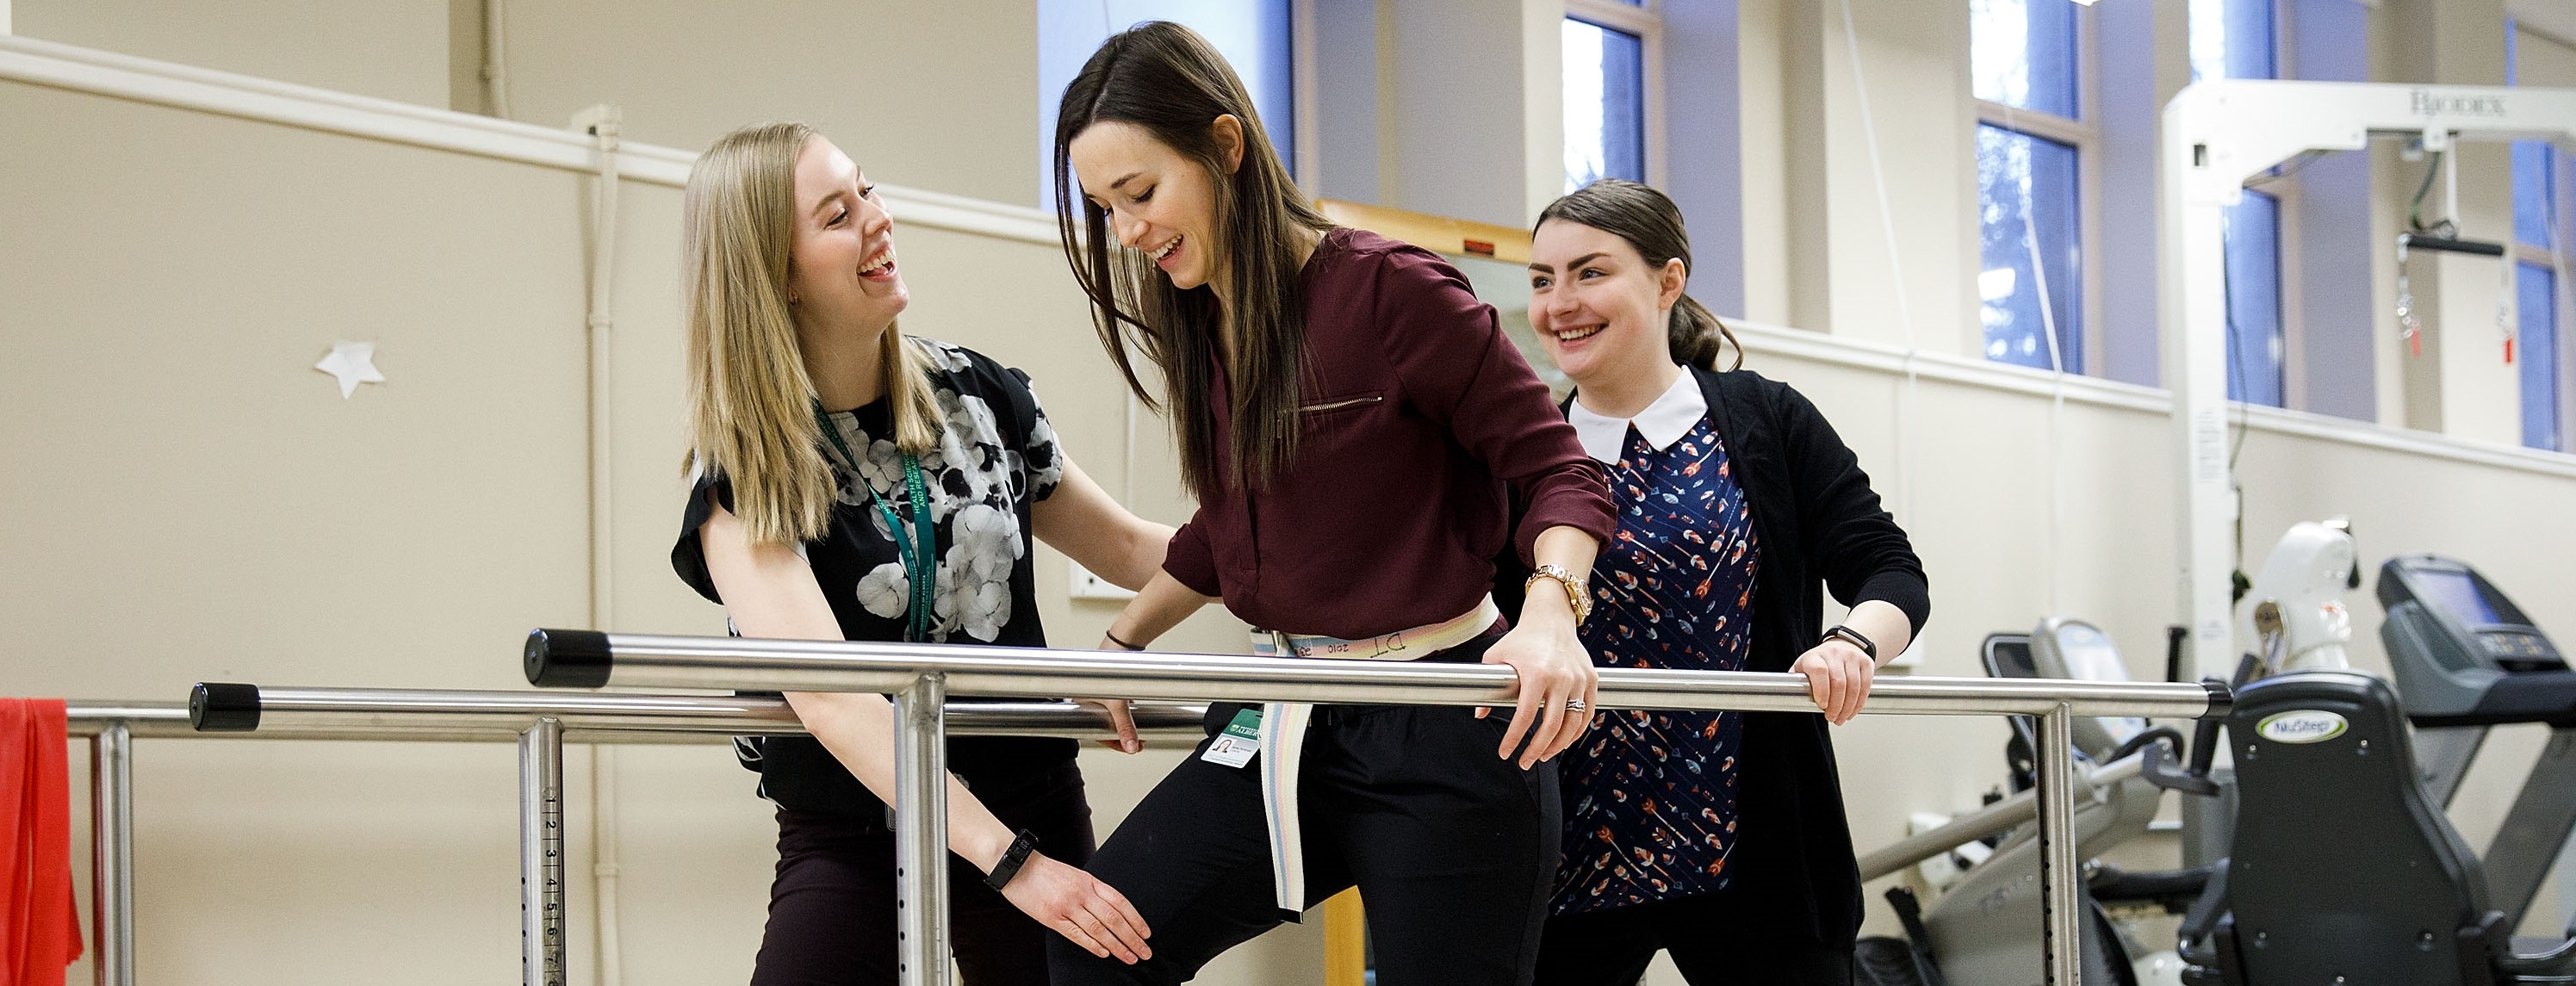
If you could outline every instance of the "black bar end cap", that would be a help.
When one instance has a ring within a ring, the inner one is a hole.
[[[525,647],[523,661],[527,681],[540,687],[597,688],[608,684],[613,661],[606,634],[596,631],[540,628],[530,632]]]
[[[2235,698],[2229,685],[2214,678],[2204,678],[2201,683],[2208,694],[2208,709],[2198,718],[2207,719],[2224,719],[2232,714]]]
[[[189,714],[192,727],[198,732],[251,732],[257,729],[261,717],[262,705],[259,689],[254,684],[202,682],[192,688],[189,701]]]

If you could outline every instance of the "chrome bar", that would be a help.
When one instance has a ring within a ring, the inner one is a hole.
[[[564,839],[562,825],[562,764],[563,724],[546,717],[529,726],[519,737],[520,836],[522,886],[523,982],[527,986],[563,986],[564,982]]]
[[[131,731],[123,722],[108,722],[93,734],[91,744],[93,875],[94,981],[99,986],[133,986],[132,802]]]
[[[947,986],[948,853],[944,725],[945,683],[939,674],[922,674],[893,697],[896,725],[894,749],[896,828],[898,982],[903,986]]]
[[[1121,653],[966,645],[761,640],[538,630],[527,641],[522,659],[530,681],[542,687],[696,687],[893,693],[921,673],[941,673],[951,694],[1026,697],[1121,697],[1135,699],[1461,705],[1510,705],[1516,682],[1514,671],[1502,665],[1347,661],[1145,652]],[[1866,711],[1885,714],[2044,714],[2063,705],[2079,715],[2196,718],[2225,712],[2226,693],[2197,684],[1891,676],[1874,682]],[[1813,712],[1804,676],[1786,673],[1603,669],[1596,707]]]
[[[252,706],[228,711],[250,716],[251,729],[199,731],[193,722],[207,705],[201,694],[191,703],[79,700],[67,701],[67,734],[92,739],[93,856],[93,965],[97,986],[132,986],[131,739],[138,738],[237,738],[281,740],[519,742],[543,718],[561,723],[560,743],[721,743],[736,735],[800,735],[804,730],[782,699],[768,697],[544,692],[251,688]],[[1100,739],[1114,737],[1106,713],[1068,700],[962,702],[947,712],[948,735],[997,735]],[[1194,741],[1202,732],[1203,704],[1133,702],[1130,713],[1141,736]],[[560,754],[556,761],[556,832],[560,833]],[[523,847],[533,831],[527,819],[523,772]]]
[[[2083,909],[2077,881],[2079,868],[2074,806],[2073,710],[2063,705],[2039,717],[2037,784],[2040,826],[2044,924],[2043,949],[2047,965],[2045,982],[2051,986],[2081,986]]]
[[[186,704],[166,702],[126,702],[66,700],[67,730],[70,737],[96,737],[110,727],[122,726],[132,738],[156,738],[191,735],[193,731]]]
[[[2038,817],[2037,791],[2034,787],[1933,828],[1864,854],[1857,863],[1864,883],[1897,872],[1903,868],[1974,841],[2000,834]],[[2141,752],[2094,768],[2077,780],[2078,789],[2097,791],[2139,776],[2145,756]]]
[[[805,730],[783,698],[764,696],[269,687],[200,683],[178,720],[184,725],[194,711],[197,730],[157,731],[150,735],[231,735],[283,739],[462,741],[511,741],[541,717],[563,723],[568,742],[716,742],[732,736],[802,735]],[[1096,708],[1057,698],[960,702],[948,710],[950,736],[1000,735],[1098,739],[1112,735],[1108,715]],[[1130,713],[1142,734],[1195,740],[1200,734],[1205,705],[1174,703],[1135,703]],[[96,708],[101,717],[130,708],[102,703],[73,703],[75,714]]]

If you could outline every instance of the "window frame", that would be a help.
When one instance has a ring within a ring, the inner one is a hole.
[[[1975,97],[1973,84],[1968,88],[1975,111],[1966,136],[1973,160],[1977,126],[1985,125],[2073,147],[2076,154],[2081,285],[2078,289],[2081,351],[2076,365],[2060,367],[2067,374],[2100,375],[2107,345],[2099,285],[2103,279],[2101,223],[2102,205],[2102,147],[2104,140],[2100,123],[2099,33],[2098,16],[2090,4],[2077,4],[2075,77],[2079,118],[2069,118]],[[1970,350],[1983,357],[1986,345],[1981,322],[1972,309]],[[1983,223],[1971,224],[1975,238],[1983,236]],[[1975,201],[1974,170],[1971,166],[1971,201]]]
[[[1663,0],[1647,0],[1634,4],[1616,0],[1565,0],[1564,19],[1579,21],[1638,37],[1641,51],[1640,83],[1644,177],[1645,183],[1661,189],[1667,186],[1666,155],[1666,114],[1664,94]]]
[[[2509,238],[2509,247],[2504,262],[2513,266],[2516,278],[2522,265],[2536,266],[2550,272],[2552,288],[2554,343],[2557,358],[2556,407],[2558,448],[2549,451],[2576,452],[2576,400],[2571,400],[2570,383],[2576,380],[2576,372],[2570,372],[2570,317],[2576,317],[2576,298],[2571,298],[2570,283],[2576,281],[2576,269],[2571,269],[2570,238],[2568,203],[2555,201],[2547,218],[2560,249],[2553,251],[2546,245],[2524,242],[2517,233]],[[2576,166],[2576,160],[2571,160],[2566,149],[2545,141],[2549,151],[2545,173],[2557,196],[2570,191],[2557,181],[2563,170]],[[2516,345],[2522,346],[2519,297],[2516,293]],[[2518,361],[2526,350],[2517,349]]]

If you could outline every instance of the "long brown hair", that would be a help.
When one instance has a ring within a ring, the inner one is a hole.
[[[682,273],[687,329],[688,415],[695,467],[727,478],[733,486],[734,509],[754,543],[807,542],[825,533],[838,492],[821,445],[814,386],[802,356],[789,298],[795,230],[794,173],[796,160],[816,132],[804,123],[768,123],[746,126],[724,136],[697,159],[685,186],[682,207]],[[880,366],[900,449],[927,454],[938,440],[941,417],[933,400],[924,360],[893,325],[882,336]]]
[[[1193,494],[1204,497],[1224,490],[1258,491],[1294,459],[1298,431],[1295,411],[1305,370],[1303,304],[1299,291],[1298,234],[1332,227],[1292,182],[1266,135],[1247,90],[1224,58],[1198,34],[1176,23],[1146,22],[1109,38],[1088,61],[1063,95],[1053,157],[1060,234],[1074,277],[1093,305],[1095,330],[1130,387],[1149,407],[1167,411],[1181,451],[1182,479]],[[1214,181],[1217,239],[1225,253],[1231,311],[1222,311],[1211,287],[1178,290],[1134,251],[1118,249],[1104,210],[1081,195],[1073,182],[1069,145],[1089,127],[1100,122],[1132,123],[1206,168]],[[1232,440],[1223,454],[1216,448],[1209,373],[1218,318],[1230,318],[1235,331],[1230,364]],[[1228,113],[1240,120],[1244,147],[1239,165],[1229,175],[1210,124]],[[1142,383],[1130,354],[1131,345],[1157,366],[1165,392],[1159,399]]]
[[[1661,270],[1671,259],[1680,259],[1687,274],[1692,264],[1681,210],[1665,194],[1645,184],[1605,177],[1557,199],[1540,214],[1533,230],[1550,220],[1563,220],[1611,233],[1635,248],[1651,270]],[[1716,370],[1741,368],[1744,348],[1716,316],[1685,292],[1672,307],[1666,328],[1674,362]],[[1717,361],[1730,343],[1736,349],[1735,362],[1721,369]]]

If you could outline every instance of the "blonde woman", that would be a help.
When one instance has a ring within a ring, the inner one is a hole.
[[[852,159],[804,124],[751,125],[721,138],[694,166],[682,205],[694,482],[672,563],[687,583],[724,607],[736,633],[761,638],[898,640],[1044,646],[1031,576],[1031,532],[1115,583],[1140,587],[1159,569],[1172,529],[1133,517],[1065,457],[1024,376],[964,347],[903,336],[894,323],[908,303],[888,212]],[[780,855],[754,984],[895,982],[893,837],[883,799],[893,784],[891,703],[879,694],[789,693],[785,696],[813,738],[774,738],[742,750],[777,809]],[[1120,893],[1079,869],[1095,846],[1072,740],[967,737],[949,743],[952,935],[967,983],[1044,985],[1046,928],[1097,956],[1133,963],[1149,956],[1146,925]],[[1126,751],[1139,748],[1122,704],[1111,706]]]

